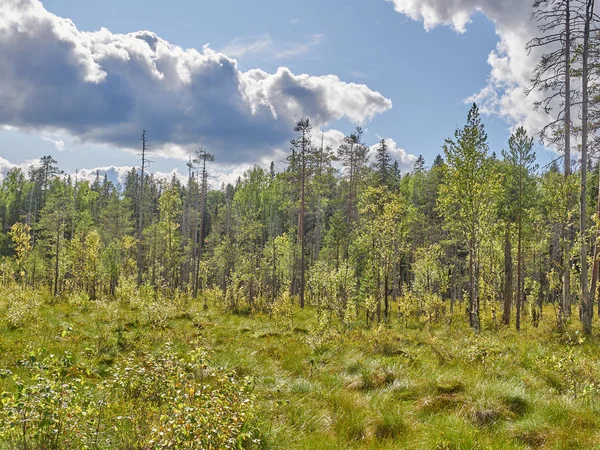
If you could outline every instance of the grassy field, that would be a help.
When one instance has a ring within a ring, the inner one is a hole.
[[[38,385],[59,380],[56,392],[62,402],[78,403],[74,410],[51,402],[42,408],[63,408],[63,416],[58,414],[64,435],[71,420],[74,430],[83,427],[79,414],[87,414],[86,424],[94,438],[57,439],[55,447],[38,444],[48,437],[34,427],[44,427],[44,420],[28,422],[28,448],[186,448],[185,433],[220,426],[224,441],[206,441],[205,447],[305,449],[479,449],[537,449],[600,448],[600,351],[597,338],[583,340],[576,331],[556,332],[553,313],[549,308],[539,328],[526,324],[521,334],[509,329],[487,330],[476,336],[458,315],[436,324],[400,324],[395,318],[390,324],[365,329],[362,323],[347,329],[341,326],[318,327],[313,309],[295,310],[292,324],[263,315],[232,315],[212,305],[205,311],[202,300],[145,306],[113,301],[90,302],[76,297],[50,303],[45,296],[21,296],[21,311],[14,298],[5,292],[0,301],[0,389],[3,393],[3,415],[22,414],[25,395],[16,395],[23,386],[39,386],[29,394],[43,397],[51,388]],[[5,423],[0,448],[20,448],[23,422],[15,421],[13,429]],[[163,429],[172,432],[178,419],[184,433],[181,442],[158,437]],[[194,409],[176,406],[199,396],[178,397],[191,388],[211,394],[193,401]],[[132,389],[132,372],[143,372]],[[194,425],[198,415],[206,418],[204,426]]]

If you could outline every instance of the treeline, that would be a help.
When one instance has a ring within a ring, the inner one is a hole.
[[[313,144],[309,119],[298,121],[286,170],[280,173],[255,166],[234,183],[208,190],[211,155],[200,150],[191,164],[186,184],[175,177],[162,181],[133,167],[120,187],[99,176],[92,182],[62,175],[55,160],[47,155],[26,174],[19,168],[11,169],[3,181],[0,196],[2,228],[2,276],[5,284],[15,282],[36,288],[48,287],[54,295],[84,292],[91,298],[115,294],[118,287],[144,286],[169,299],[179,295],[217,295],[229,309],[271,312],[282,299],[314,306],[324,319],[387,321],[393,315],[425,315],[432,321],[464,299],[471,325],[478,330],[484,319],[491,327],[514,320],[518,328],[524,313],[537,325],[545,302],[556,303],[562,321],[571,311],[564,308],[563,291],[578,295],[580,266],[574,246],[568,259],[563,258],[567,236],[563,231],[565,213],[571,225],[577,222],[578,207],[568,199],[577,195],[578,172],[565,178],[555,163],[539,173],[532,150],[533,140],[521,127],[511,138],[501,160],[489,151],[484,127],[474,104],[465,125],[444,146],[444,157],[438,155],[429,169],[421,156],[410,173],[400,174],[397,162],[393,162],[384,139],[373,153],[363,142],[360,127],[346,137],[338,149]],[[598,166],[588,179],[587,202],[591,207],[597,203]],[[596,223],[589,216],[588,248],[595,249]],[[565,265],[569,268],[571,285],[563,289]]]
[[[188,164],[188,180],[158,180],[146,171],[146,132],[142,137],[142,169],[131,168],[121,187],[97,176],[93,182],[62,175],[54,158],[46,156],[26,174],[16,167],[5,176],[0,193],[2,281],[36,288],[47,287],[55,295],[84,291],[92,300],[101,295],[116,295],[118,289],[146,288],[163,297],[214,295],[229,309],[272,312],[296,301],[302,307],[310,303],[324,321],[388,321],[393,314],[437,320],[461,301],[473,329],[512,323],[519,329],[525,315],[537,326],[547,303],[555,304],[557,325],[562,328],[576,305],[585,332],[590,334],[599,268],[598,221],[598,179],[598,166],[590,159],[598,126],[598,36],[592,0],[536,0],[534,18],[542,36],[531,41],[528,49],[544,48],[528,91],[538,96],[537,106],[555,117],[540,134],[543,142],[559,150],[564,164],[560,169],[557,160],[540,169],[535,161],[534,140],[523,128],[518,128],[498,155],[488,148],[487,136],[475,104],[469,112],[466,124],[442,145],[444,152],[428,167],[421,156],[410,173],[402,174],[383,139],[372,153],[357,128],[335,149],[312,141],[313,132],[309,118],[297,122],[285,171],[278,173],[255,166],[233,184],[210,190],[208,180],[213,155],[201,149]],[[571,150],[577,150],[581,160],[575,162]]]

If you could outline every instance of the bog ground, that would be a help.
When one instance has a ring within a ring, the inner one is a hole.
[[[2,448],[239,448],[322,449],[371,448],[460,449],[595,448],[600,446],[600,369],[597,337],[583,339],[576,331],[556,332],[554,310],[547,308],[538,329],[526,321],[520,334],[504,328],[495,330],[490,320],[479,335],[468,328],[459,310],[439,323],[418,319],[402,321],[394,315],[389,324],[366,328],[361,320],[349,326],[337,323],[319,327],[313,309],[294,309],[292,316],[229,314],[210,302],[206,311],[202,300],[149,305],[115,300],[94,302],[75,296],[59,300],[29,292],[23,296],[4,291],[1,301],[2,313],[0,351],[2,406]]]

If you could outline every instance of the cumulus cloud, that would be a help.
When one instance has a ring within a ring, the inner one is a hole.
[[[4,179],[9,170],[17,166],[14,164],[4,158],[0,157],[0,181]]]
[[[391,157],[391,161],[393,164],[396,160],[401,173],[406,173],[411,171],[417,158],[416,156],[408,153],[402,148],[400,148],[396,142],[392,139],[389,138],[385,140],[388,146],[388,151]],[[369,149],[369,157],[372,162],[375,159],[376,151],[379,146],[379,143],[372,145]]]
[[[123,183],[128,172],[131,172],[132,168],[131,166],[104,166],[88,169],[79,169],[74,172],[70,171],[67,174],[78,180],[87,180],[91,182],[95,180],[97,176],[102,178],[106,175],[107,179],[115,184]]]
[[[28,169],[32,166],[36,166],[40,163],[39,159],[26,160],[26,161],[22,163],[16,164],[0,156],[0,183],[6,175],[10,170],[15,168],[19,168],[26,174],[28,173]]]
[[[341,119],[363,124],[392,107],[391,101],[364,85],[344,82],[334,75],[322,76],[296,75],[283,66],[273,74],[260,70],[240,71],[235,60],[206,46],[201,51],[181,48],[148,31],[117,35],[104,28],[95,32],[80,32],[71,20],[54,15],[47,11],[39,0],[2,0],[0,7],[0,125],[39,132],[64,131],[87,142],[107,143],[123,148],[139,148],[139,133],[143,127],[148,128],[148,137],[154,151],[189,153],[200,145],[210,148],[224,162],[249,162],[285,142],[295,121],[308,115],[317,126]]]
[[[530,55],[526,49],[527,43],[537,34],[536,25],[530,18],[533,11],[529,0],[386,0],[392,3],[397,11],[415,20],[422,21],[427,30],[442,25],[449,26],[460,33],[466,32],[473,15],[478,12],[487,16],[494,24],[499,40],[497,47],[490,52],[488,59],[491,70],[487,85],[465,101],[470,102],[475,101],[480,104],[482,112],[499,115],[512,124],[523,125],[532,132],[539,132],[549,119],[543,111],[535,111],[533,107],[534,102],[541,95],[535,92],[526,98],[525,88],[529,86],[531,75],[541,51],[535,48]]]
[[[79,180],[85,180],[92,182],[99,176],[101,180],[105,177],[115,185],[123,185],[126,179],[128,173],[132,172],[132,166],[100,166],[94,168],[80,169],[73,171],[67,170],[63,175]],[[243,176],[244,172],[252,167],[252,164],[225,165],[219,164],[214,164],[209,170],[209,185],[210,189],[218,189],[224,184],[235,184],[236,180]],[[158,170],[148,170],[155,180],[170,182],[175,176],[182,184],[186,184],[188,180],[188,172],[184,173],[177,168],[167,172]],[[28,162],[20,165],[14,164],[5,159],[0,157],[0,182],[10,168],[17,167],[21,167],[26,173],[29,166],[39,164],[38,160]],[[260,166],[267,169],[268,165],[261,162]]]
[[[60,152],[64,151],[66,147],[64,141],[60,139],[58,139],[48,136],[42,136],[42,140],[52,143],[55,149]]]
[[[311,141],[313,146],[320,147],[322,142],[324,148],[331,147],[335,152],[343,142],[345,135],[344,133],[338,130],[334,129],[325,130],[313,129],[311,136]]]

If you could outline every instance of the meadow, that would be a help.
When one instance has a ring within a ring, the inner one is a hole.
[[[45,449],[90,448],[147,449],[166,448],[359,449],[567,449],[600,447],[600,353],[596,337],[581,337],[576,320],[559,333],[551,305],[547,307],[538,328],[525,319],[521,332],[488,323],[479,334],[470,329],[461,306],[437,321],[414,317],[402,321],[395,313],[388,323],[366,327],[363,320],[350,324],[317,322],[314,308],[294,308],[287,314],[250,314],[247,310],[235,314],[225,311],[215,298],[142,301],[120,299],[91,301],[81,294],[60,298],[15,288],[4,290],[0,299],[0,389],[2,393],[0,448]]]

